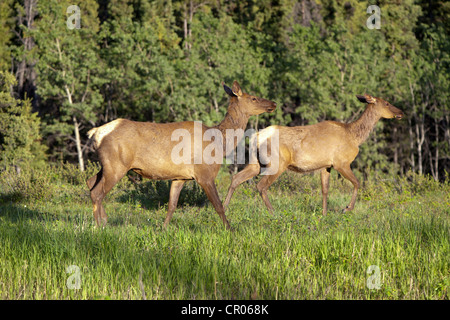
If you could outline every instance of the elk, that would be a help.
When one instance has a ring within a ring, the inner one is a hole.
[[[227,143],[233,146],[226,151],[233,151],[238,142],[235,135],[227,136],[228,129],[245,129],[250,116],[273,111],[277,108],[275,102],[243,93],[238,82],[234,81],[231,89],[223,83],[224,90],[230,97],[228,109],[224,119],[219,125],[210,128],[198,122],[191,121],[168,123],[137,122],[124,119],[117,119],[101,126],[91,129],[88,133],[88,137],[94,140],[94,146],[97,150],[102,169],[95,175],[87,180],[93,207],[94,218],[98,226],[106,226],[107,218],[102,202],[105,196],[126,173],[131,170],[146,178],[156,180],[172,180],[169,196],[168,212],[164,224],[165,229],[170,221],[176,208],[181,190],[186,181],[195,180],[204,190],[207,196],[227,228],[231,229],[215,185],[215,179],[221,166],[222,162],[209,164],[205,162],[194,161],[194,155],[203,152],[207,146],[201,141],[197,143],[189,140],[188,144],[193,152],[188,156],[190,161],[175,164],[171,152],[177,143],[172,136],[176,130],[194,134],[196,126],[200,128],[201,137],[209,129],[217,129],[221,136],[224,150]]]
[[[367,103],[366,109],[358,119],[351,123],[343,123],[332,121],[324,121],[313,125],[292,127],[276,126],[270,126],[256,133],[252,138],[252,143],[256,143],[256,147],[259,152],[262,147],[278,142],[278,146],[275,150],[276,154],[271,154],[271,159],[277,159],[278,164],[266,157],[262,160],[261,151],[258,157],[255,152],[251,154],[250,163],[241,171],[233,176],[223,207],[226,209],[236,188],[243,182],[252,178],[259,174],[261,169],[261,162],[266,163],[268,168],[275,166],[272,170],[272,174],[264,175],[257,184],[257,189],[270,213],[273,213],[273,208],[268,198],[267,191],[271,184],[287,169],[301,173],[305,173],[320,170],[323,201],[323,217],[327,212],[327,200],[329,185],[330,169],[334,168],[345,178],[351,182],[354,188],[350,203],[342,212],[353,211],[360,183],[351,170],[350,165],[356,157],[359,151],[359,146],[365,141],[380,118],[392,118],[401,119],[404,115],[402,111],[382,99],[366,95],[356,95],[360,102]],[[275,136],[275,132],[279,141],[275,141],[271,137]]]

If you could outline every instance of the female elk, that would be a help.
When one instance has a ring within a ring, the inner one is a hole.
[[[243,93],[238,83],[234,81],[232,89],[224,85],[225,92],[231,97],[225,118],[219,125],[209,128],[193,121],[160,124],[147,122],[138,122],[122,119],[115,120],[89,131],[88,136],[94,140],[102,167],[96,175],[87,180],[93,205],[94,216],[97,225],[106,225],[107,217],[101,201],[113,187],[128,171],[132,170],[146,178],[157,180],[172,180],[170,191],[167,216],[164,223],[166,228],[176,207],[181,190],[185,182],[189,180],[195,180],[201,185],[226,227],[230,227],[225,215],[214,181],[222,163],[209,163],[194,161],[194,154],[202,154],[207,145],[201,141],[199,143],[189,142],[191,152],[189,162],[174,163],[171,152],[178,143],[172,139],[172,134],[177,130],[183,130],[194,137],[194,131],[200,126],[200,133],[202,138],[204,132],[210,129],[217,129],[222,135],[225,150],[225,143],[233,145],[229,153],[235,148],[238,142],[235,135],[227,138],[227,129],[245,129],[250,116],[274,111],[277,106],[274,102]]]
[[[403,116],[403,112],[382,99],[365,94],[356,96],[360,101],[368,104],[363,114],[356,121],[346,124],[333,121],[325,121],[313,125],[293,127],[272,126],[258,132],[253,139],[257,139],[257,147],[259,152],[262,146],[267,150],[268,146],[276,142],[271,137],[276,131],[278,139],[278,148],[269,148],[277,154],[271,154],[271,159],[278,159],[275,168],[271,168],[272,174],[263,176],[256,186],[268,210],[272,213],[273,209],[267,195],[267,191],[271,184],[287,169],[302,173],[310,172],[321,169],[321,175],[323,202],[323,216],[327,211],[327,199],[329,184],[330,169],[334,168],[345,178],[353,184],[354,188],[350,203],[342,212],[353,210],[355,204],[359,183],[351,170],[350,165],[356,157],[359,151],[359,147],[367,138],[377,122],[381,118],[395,118],[400,120]],[[260,153],[259,159],[250,159],[250,164],[233,177],[224,205],[226,209],[235,189],[243,182],[254,177],[260,173],[261,163],[267,163],[268,168],[274,166],[274,162],[267,158],[262,159]]]

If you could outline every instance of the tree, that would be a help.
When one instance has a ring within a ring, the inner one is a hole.
[[[12,0],[5,0],[0,3],[0,70],[6,70],[10,69],[11,63],[11,55],[10,42],[13,34],[12,31],[13,26],[12,11]]]
[[[47,120],[49,124],[46,128],[46,133],[58,133],[70,141],[74,141],[80,170],[84,171],[84,164],[83,153],[85,148],[80,133],[87,123],[95,123],[97,110],[101,105],[103,99],[98,88],[103,84],[103,79],[99,75],[102,67],[99,59],[98,50],[97,34],[99,30],[99,24],[97,16],[97,3],[93,0],[81,2],[80,6],[81,28],[69,29],[67,22],[74,13],[68,10],[71,1],[62,1],[50,0],[43,2],[39,2],[38,7],[40,18],[36,23],[36,28],[30,31],[36,41],[37,49],[36,53],[38,77],[38,93],[44,98],[46,103],[54,105],[53,114]],[[68,11],[67,15],[61,14]]]
[[[223,13],[218,19],[211,13],[199,12],[193,20],[192,25],[192,36],[190,40],[191,47],[185,59],[177,66],[177,71],[180,75],[174,85],[174,92],[170,99],[173,105],[177,105],[180,112],[180,119],[203,120],[208,125],[215,123],[224,117],[226,101],[221,84],[223,82],[230,83],[234,80],[238,80],[247,91],[260,96],[269,97],[269,87],[271,72],[266,66],[266,57],[253,42],[260,40],[251,38],[251,33],[245,28],[233,22],[231,18]],[[257,127],[258,116],[255,120],[249,122],[252,127]]]
[[[326,120],[337,120],[343,122],[355,120],[363,110],[364,106],[356,100],[355,95],[367,93],[377,96],[385,97],[386,93],[380,84],[388,81],[386,74],[389,67],[389,62],[385,54],[387,44],[382,33],[365,30],[353,35],[343,24],[328,28],[327,35],[322,35],[319,27],[314,24],[310,27],[295,25],[292,32],[288,34],[289,38],[283,66],[281,81],[285,84],[283,89],[280,93],[287,97],[283,101],[285,114],[290,113],[293,125],[304,125]],[[362,145],[360,153],[355,166],[387,168],[387,158],[381,150],[385,143],[383,137],[383,123],[381,122],[375,127],[375,134],[371,135],[366,144]]]
[[[449,37],[440,27],[431,29],[426,31],[421,45],[421,49],[412,61],[410,77],[416,81],[410,81],[410,99],[414,112],[410,117],[411,161],[413,170],[417,169],[420,174],[429,172],[436,181],[444,177],[444,170],[440,170],[440,163],[443,168],[448,168],[450,157],[449,149],[450,143],[449,127],[450,109],[448,104],[450,81],[450,72]]]
[[[14,1],[15,5],[16,13],[15,17],[16,21],[16,27],[13,29],[15,36],[12,47],[13,69],[14,67],[17,80],[17,92],[21,98],[27,97],[31,98],[34,111],[39,109],[39,101],[37,93],[36,80],[36,72],[35,67],[36,59],[32,55],[35,44],[35,42],[30,32],[34,27],[34,22],[37,15],[37,0],[24,0],[22,1]]]
[[[12,95],[12,88],[16,83],[14,76],[8,72],[0,71],[0,169],[4,169],[9,166],[15,166],[18,171],[21,166],[41,167],[46,159],[45,153],[46,149],[41,143],[40,126],[40,119],[37,114],[31,112],[31,103],[29,99],[21,100],[15,99]]]
[[[278,102],[277,112],[252,118],[249,125],[256,129],[272,124],[305,125],[324,120],[351,121],[359,115],[363,107],[353,96],[366,92],[383,98],[405,111],[406,118],[392,126],[382,121],[361,149],[356,165],[390,169],[389,160],[403,173],[410,169],[423,174],[429,173],[436,179],[443,179],[445,170],[450,171],[450,118],[448,105],[449,69],[449,3],[441,1],[406,0],[400,3],[382,0],[375,2],[381,8],[381,29],[367,29],[368,3],[355,0],[282,0],[278,1],[170,0],[89,0],[80,3],[81,28],[69,29],[66,20],[73,21],[73,12],[67,12],[70,0],[3,0],[0,5],[0,70],[10,70],[16,75],[16,86],[11,93],[25,102],[27,96],[44,121],[43,132],[50,147],[50,158],[77,160],[82,170],[84,154],[89,150],[85,134],[90,128],[120,117],[136,120],[164,122],[188,120],[200,120],[208,124],[217,123],[225,113],[226,98],[221,89],[222,80],[228,83],[236,79],[249,91]]]
[[[168,121],[179,119],[173,107],[168,101],[173,89],[173,84],[176,80],[175,66],[182,57],[182,52],[178,45],[176,35],[162,23],[160,19],[153,17],[148,21],[138,22],[133,20],[134,12],[131,5],[125,6],[122,2],[122,11],[115,11],[114,5],[110,7],[111,18],[103,23],[100,34],[102,41],[101,56],[106,66],[104,70],[103,77],[106,81],[102,89],[106,104],[104,116],[99,121],[106,122],[114,118],[119,114],[130,119],[144,121]]]

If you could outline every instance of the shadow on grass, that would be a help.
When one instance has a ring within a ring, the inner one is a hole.
[[[57,213],[55,212],[45,212],[44,210],[32,209],[28,208],[23,202],[19,203],[7,203],[0,204],[0,221],[9,222],[13,224],[23,224],[27,222],[38,225],[44,225],[57,222],[64,223],[75,226],[82,225],[86,226],[94,224],[93,216],[81,208],[75,212],[71,209],[66,209]]]
[[[151,212],[159,209],[167,204],[169,200],[171,181],[146,180],[136,182],[132,185],[128,183],[126,187],[123,185],[107,194],[103,202],[109,218],[108,224],[119,226],[128,222],[127,217],[115,215],[113,213],[109,214],[108,207],[115,202],[125,204]],[[29,199],[21,192],[9,192],[5,190],[7,192],[0,192],[0,211],[4,208],[11,206],[20,210],[22,218],[33,219],[51,219],[56,220],[71,221],[75,219],[81,219],[76,215],[70,214],[71,206],[68,205],[66,210],[67,214],[55,214],[49,213],[35,214],[29,210],[25,213],[23,213],[27,203],[37,201],[33,199]],[[209,201],[203,189],[194,181],[187,181],[183,187],[180,194],[177,206],[178,209],[185,205],[193,207],[204,207]],[[55,204],[63,202],[71,201],[67,196],[67,191],[54,190],[57,192],[49,197],[48,202],[55,200]],[[92,207],[88,187],[83,195],[84,205],[87,204],[88,210],[83,207],[83,213],[89,215],[93,222],[92,211]],[[77,205],[80,202],[76,201]],[[16,219],[12,216],[11,219]]]
[[[171,181],[166,181],[153,180],[149,181],[135,183],[135,187],[134,190],[130,190],[116,198],[117,201],[123,203],[131,203],[137,205],[139,204],[142,208],[149,209],[158,209],[169,201]],[[179,197],[178,204],[178,208],[184,205],[197,206],[204,206],[208,200],[206,195],[202,188],[194,181],[188,181],[184,185]]]

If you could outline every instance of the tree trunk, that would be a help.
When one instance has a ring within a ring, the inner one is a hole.
[[[395,148],[394,146],[394,163],[397,167],[398,163],[398,151],[399,145],[397,141],[397,127],[394,127],[393,130],[392,136],[393,136],[395,141],[394,144]]]
[[[447,114],[447,116],[445,116],[445,125],[446,123],[445,130],[444,139],[448,144],[450,148],[450,118]]]
[[[202,6],[207,3],[208,2],[206,2],[195,4],[193,0],[189,0],[189,5],[186,0],[183,7],[184,11],[183,27],[184,31],[184,33],[185,49],[189,51],[191,50],[192,46],[192,24],[194,15],[197,10]]]
[[[81,145],[81,141],[79,131],[79,124],[77,120],[76,116],[73,116],[74,130],[75,134],[76,146],[78,156],[79,166],[80,171],[84,171],[84,162],[82,149]]]
[[[84,171],[84,165],[83,154],[81,144],[81,140],[79,132],[79,124],[75,115],[74,115],[72,119],[74,124],[74,129],[76,145],[77,152],[79,164],[79,167],[80,171]],[[73,102],[71,93],[67,85],[65,85],[65,88],[68,100],[71,105]]]
[[[412,122],[410,118],[409,120],[409,131],[410,149],[410,163],[412,171],[415,172],[415,165],[414,148],[414,136],[412,128]]]
[[[188,17],[187,6],[185,2],[184,4],[184,19],[183,23],[184,35],[184,39],[185,49],[188,50],[189,50],[188,35]]]
[[[418,157],[418,171],[421,176],[423,173],[423,160],[422,147],[425,140],[424,126],[423,121],[419,125],[417,122],[415,126],[416,132],[416,138]]]
[[[435,140],[435,155],[434,170],[435,174],[433,176],[436,181],[440,180],[439,179],[439,170],[438,172],[439,164],[439,120],[437,119],[435,119],[435,135],[436,133]]]

